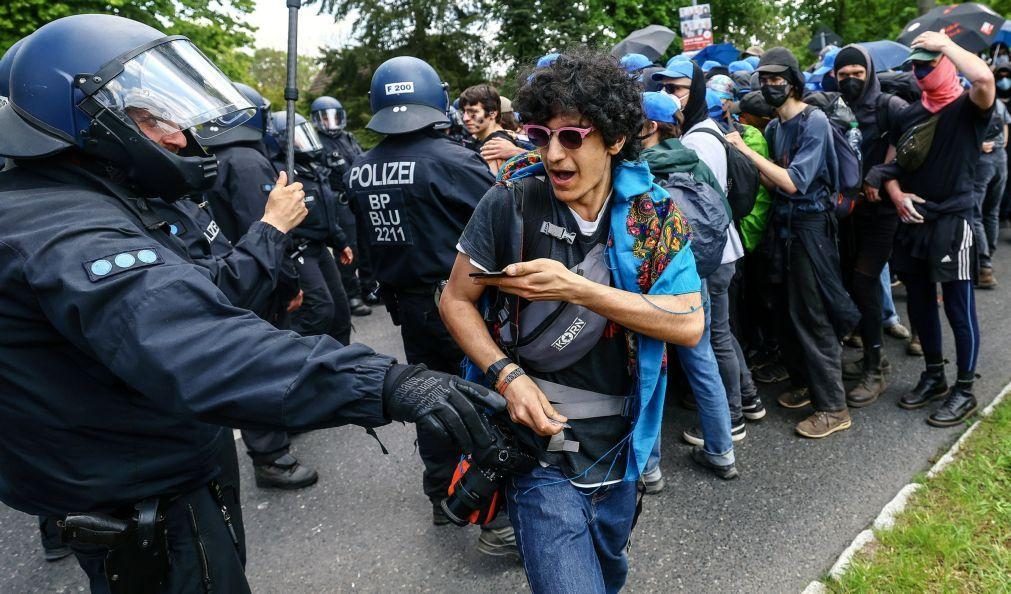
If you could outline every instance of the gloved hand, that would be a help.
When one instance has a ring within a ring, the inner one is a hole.
[[[464,452],[480,457],[496,442],[486,415],[504,411],[507,403],[502,396],[483,387],[446,373],[428,370],[424,365],[410,366],[394,365],[385,377],[383,394],[385,414],[392,420],[428,424],[440,432],[451,436]]]

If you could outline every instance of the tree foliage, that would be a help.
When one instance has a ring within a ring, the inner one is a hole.
[[[15,42],[48,22],[70,15],[88,13],[114,14],[139,21],[170,34],[186,35],[231,77],[241,77],[249,67],[249,54],[237,51],[252,45],[254,28],[247,24],[246,16],[254,10],[255,0],[178,0],[76,0],[72,2],[53,2],[45,0],[4,0],[0,5],[0,52],[4,52]]]
[[[272,105],[271,109],[275,111],[284,109],[284,89],[286,85],[287,65],[287,53],[279,50],[260,48],[253,53],[246,73],[239,80],[257,89]],[[307,89],[315,79],[321,68],[318,59],[306,56],[298,56],[297,81],[299,89]],[[305,92],[300,92],[297,108],[303,115],[308,107],[310,100]]]

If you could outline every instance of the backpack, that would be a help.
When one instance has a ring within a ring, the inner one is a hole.
[[[689,222],[692,234],[691,245],[699,276],[705,278],[713,272],[721,265],[724,248],[728,238],[728,228],[731,223],[731,218],[722,195],[709,185],[698,181],[688,173],[676,172],[670,174],[667,178],[658,180],[658,184],[666,190]]]
[[[908,103],[913,104],[920,100],[922,92],[912,72],[907,72],[888,71],[877,73],[880,86],[882,92],[898,96],[903,99]]]
[[[833,187],[831,202],[836,217],[840,219],[848,217],[853,212],[863,184],[863,168],[862,159],[859,149],[861,139],[856,118],[851,110],[842,99],[834,94],[814,93],[804,99],[808,103],[800,117],[807,119],[814,110],[820,110],[827,116],[830,126],[832,147],[835,160],[829,159],[829,169]],[[773,136],[771,146],[775,148],[775,133],[778,129],[778,125],[773,130]],[[796,145],[793,147],[794,153],[800,146]],[[851,135],[854,141],[851,145]]]
[[[720,132],[707,128],[698,128],[697,131],[709,134],[717,138],[724,146],[727,156],[727,189],[726,198],[731,208],[733,221],[739,221],[751,212],[754,207],[759,188],[759,173],[755,164],[744,154],[728,142]]]

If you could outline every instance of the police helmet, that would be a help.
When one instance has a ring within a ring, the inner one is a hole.
[[[310,110],[310,118],[319,131],[329,134],[334,134],[345,129],[347,122],[346,112],[339,100],[329,96],[320,96],[311,103]]]
[[[10,93],[10,87],[9,82],[12,64],[17,53],[27,37],[17,40],[4,54],[0,59],[0,97],[7,97]]]
[[[316,131],[302,115],[295,113],[294,152],[298,155],[314,158],[320,154],[323,148]],[[272,112],[271,118],[272,122],[271,131],[282,153],[286,151],[287,143],[287,113],[283,111]]]
[[[449,99],[446,84],[442,82],[434,69],[424,61],[410,56],[399,56],[386,61],[378,67],[372,78],[370,94],[370,105],[373,116],[367,125],[368,129],[381,134],[403,134],[434,126],[447,127],[449,123],[448,115]]]
[[[15,158],[40,158],[73,148],[119,168],[141,189],[170,201],[210,186],[216,173],[216,160],[206,154],[198,144],[245,122],[254,112],[253,106],[232,86],[229,80],[184,36],[167,36],[152,27],[113,15],[85,14],[62,18],[43,26],[26,38],[11,62],[9,104],[0,110],[0,155]],[[161,146],[157,140],[180,133],[188,142],[177,154]]]
[[[253,105],[256,110],[251,117],[240,126],[235,126],[219,135],[201,141],[202,146],[213,147],[225,146],[237,143],[247,143],[261,141],[267,132],[267,123],[270,119],[270,109],[271,103],[252,87],[240,82],[233,82],[234,86],[248,102]]]

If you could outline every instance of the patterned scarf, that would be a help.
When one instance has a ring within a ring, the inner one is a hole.
[[[653,177],[645,161],[632,162],[623,161],[614,168],[611,231],[606,254],[612,268],[612,280],[617,288],[639,294],[674,295],[700,291],[700,283],[690,246],[691,232],[688,222],[666,191],[653,182]],[[667,356],[665,342],[626,330],[630,368],[636,380],[638,410],[633,422],[631,446],[624,480],[637,480],[644,468],[659,434],[666,388]],[[499,184],[535,175],[545,175],[545,169],[538,152],[533,151],[513,158],[500,169],[497,180]]]

